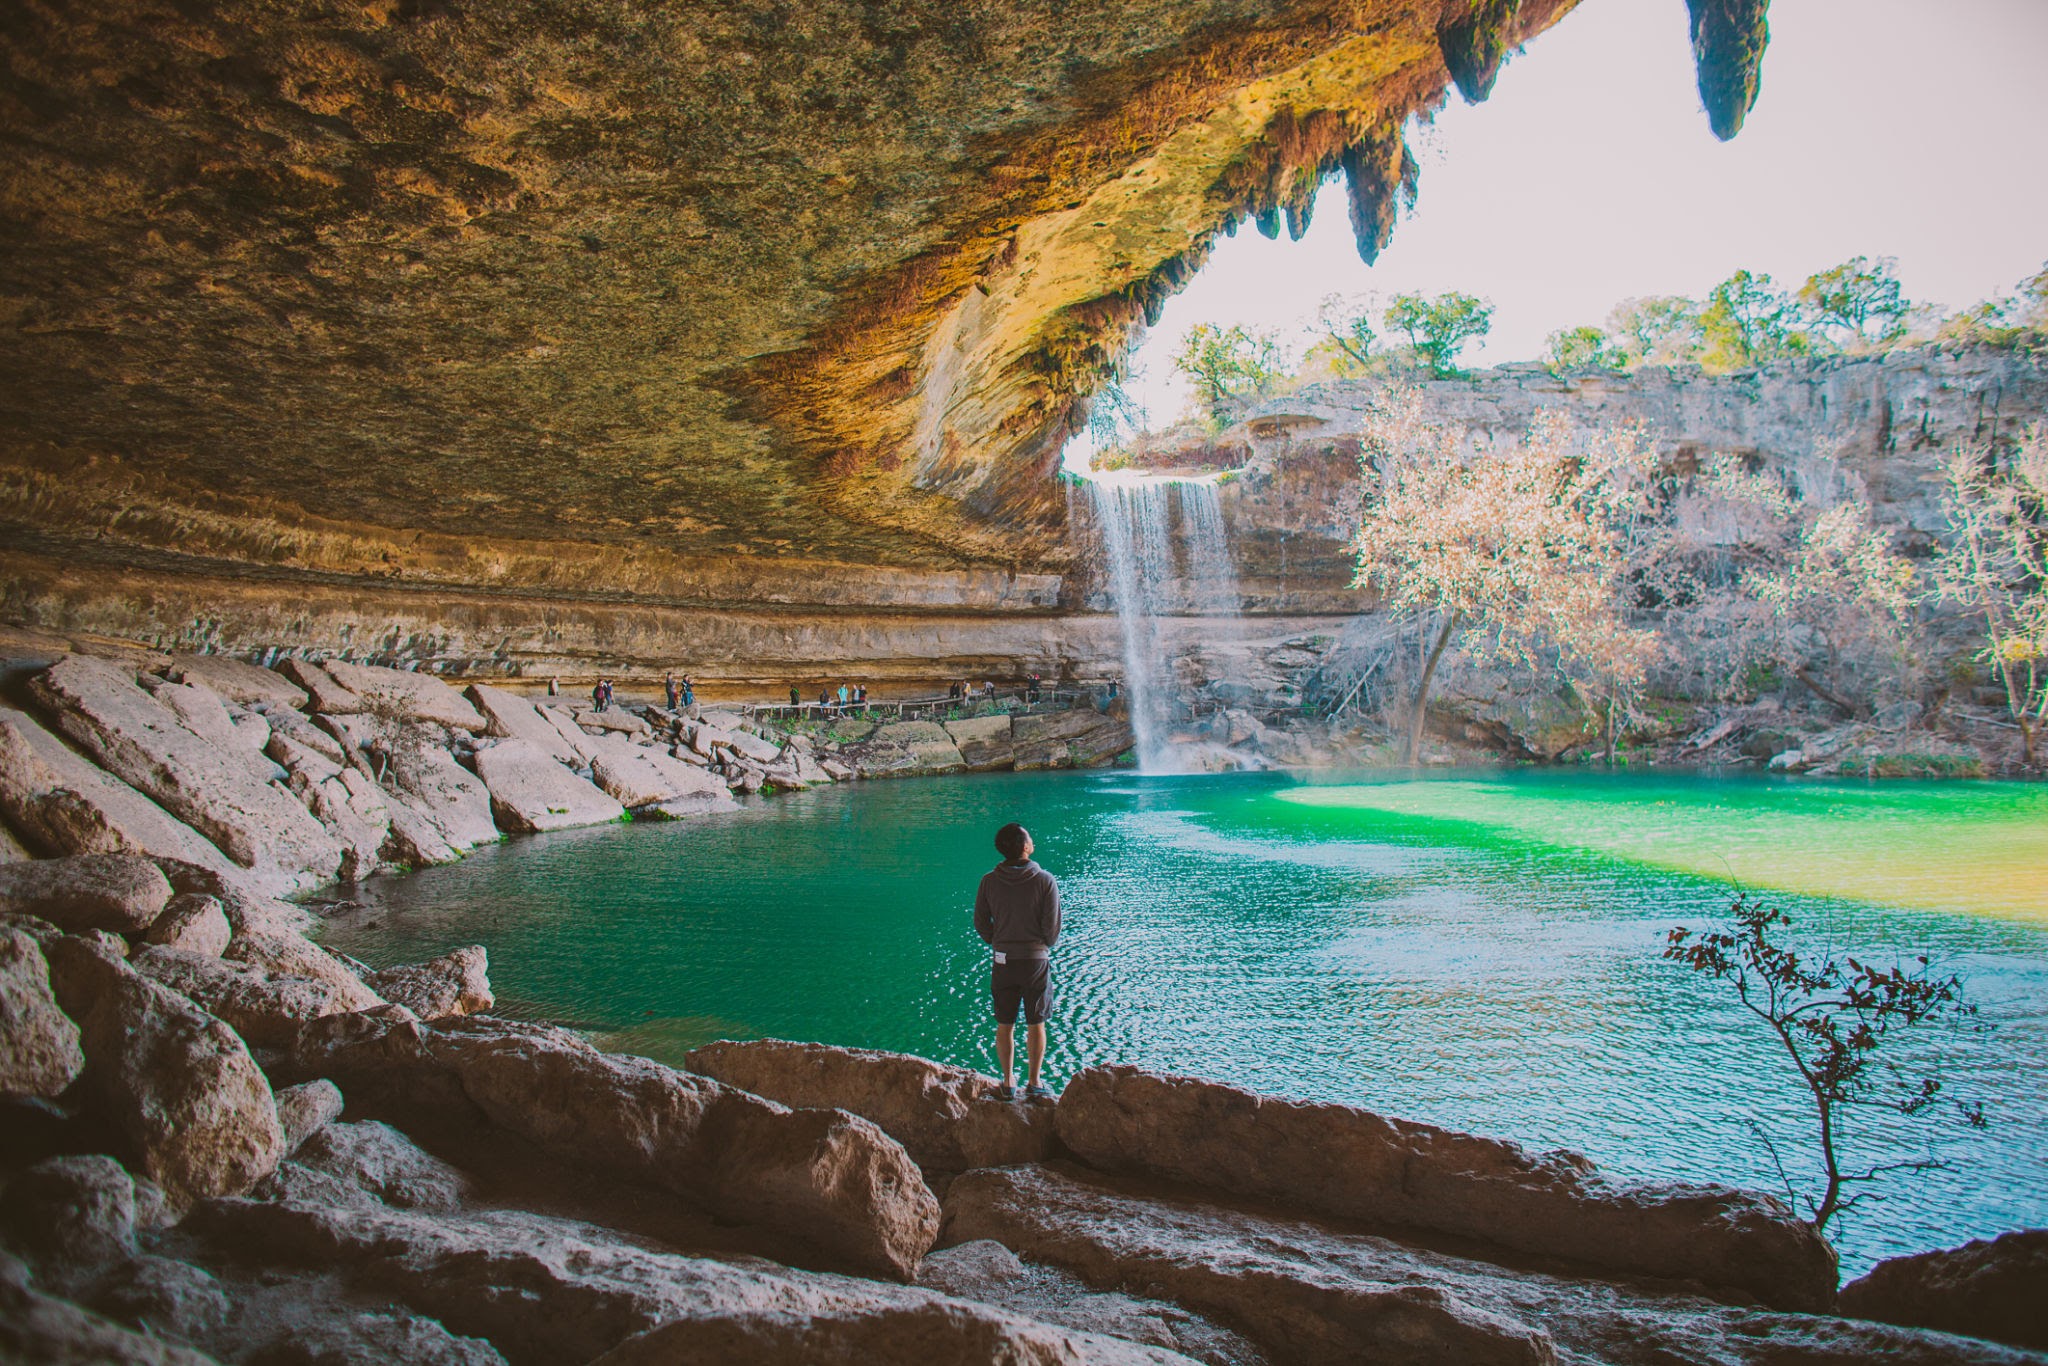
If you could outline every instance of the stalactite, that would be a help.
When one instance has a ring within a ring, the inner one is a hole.
[[[1391,239],[1400,208],[1414,201],[1420,171],[1399,124],[1378,129],[1345,150],[1341,163],[1348,181],[1352,225],[1361,259],[1371,266]]]
[[[1759,94],[1761,62],[1769,40],[1767,16],[1769,0],[1688,0],[1699,91],[1715,136],[1725,141],[1737,135]]]
[[[1478,0],[1464,17],[1441,26],[1436,34],[1448,70],[1467,103],[1478,104],[1488,97],[1509,50],[1509,33],[1521,8],[1522,0]]]

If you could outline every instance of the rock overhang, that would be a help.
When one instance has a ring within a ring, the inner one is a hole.
[[[1398,127],[1458,83],[1480,94],[1505,51],[1559,19],[1576,0],[1353,0],[1353,4],[1133,0],[1106,6],[805,5],[379,4],[282,9],[236,0],[200,12],[137,0],[106,0],[86,10],[25,9],[1,36],[0,287],[16,325],[4,335],[5,513],[27,558],[64,558],[90,533],[101,555],[232,575],[248,563],[357,581],[410,576],[481,585],[753,599],[754,580],[793,579],[808,602],[838,564],[904,575],[1058,573],[1069,553],[1052,462],[1095,381],[1226,226],[1300,227],[1323,176],[1349,172],[1362,251],[1377,250],[1409,169]],[[1762,6],[1695,0],[1698,32]]]

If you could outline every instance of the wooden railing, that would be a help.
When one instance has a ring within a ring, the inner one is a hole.
[[[1097,705],[1097,695],[1082,689],[1040,688],[1037,700],[1029,700],[1027,688],[997,689],[993,698],[983,693],[967,699],[943,695],[921,698],[845,703],[808,701],[798,704],[749,703],[704,705],[705,710],[727,711],[759,720],[784,722],[852,718],[874,720],[941,720],[992,714],[1033,715]]]

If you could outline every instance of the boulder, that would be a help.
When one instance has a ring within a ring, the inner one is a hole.
[[[59,728],[109,771],[144,792],[215,843],[233,861],[271,883],[302,889],[330,880],[341,862],[342,848],[294,799],[257,776],[244,761],[191,733],[114,664],[72,655],[31,680],[29,691],[55,715]]]
[[[598,787],[627,808],[660,806],[662,815],[677,816],[715,810],[733,809],[736,805],[724,784],[705,770],[676,759],[660,749],[614,740],[603,744],[591,764],[592,779]]]
[[[1841,1366],[1878,1361],[1933,1366],[2021,1366],[2021,1354],[1944,1335],[1714,1302],[1687,1285],[1661,1285],[1626,1276],[1605,1280],[1451,1254],[1312,1220],[1201,1200],[1194,1192],[1162,1193],[1153,1181],[1129,1181],[1056,1164],[984,1169],[963,1174],[948,1187],[943,1236],[949,1243],[993,1239],[1032,1263],[1049,1264],[1104,1290],[1133,1286],[1239,1330],[1275,1362],[1425,1362],[1722,1366],[1768,1363]]]
[[[1006,714],[946,721],[943,727],[956,744],[963,762],[969,771],[991,771],[1011,768],[1015,758],[1011,718]]]
[[[1812,1228],[1774,1198],[1716,1185],[1614,1183],[1573,1153],[1531,1155],[1515,1144],[1385,1117],[1345,1106],[1265,1097],[1227,1085],[1118,1067],[1090,1067],[1071,1079],[1057,1105],[1059,1138],[1075,1155],[1104,1170],[1144,1172],[1335,1217],[1436,1231],[1630,1274],[1692,1280],[1745,1293],[1778,1307],[1819,1311],[1833,1303],[1836,1274],[1834,1253]]]
[[[579,767],[587,767],[599,751],[598,738],[576,724],[573,713],[564,707],[536,704],[536,711],[575,756]]]
[[[238,878],[218,873],[211,869],[173,859],[157,858],[155,862],[179,896],[206,896],[218,901],[233,933],[300,935],[315,924],[312,914],[302,906],[249,890]]]
[[[390,824],[380,858],[394,868],[413,869],[456,861],[464,855],[450,844],[442,831],[424,811],[409,800],[393,793],[386,793]]]
[[[774,743],[743,729],[733,729],[725,732],[727,738],[726,743],[743,757],[755,763],[764,765],[775,762],[781,757],[782,750]]]
[[[604,1054],[565,1030],[476,1017],[426,1026],[400,1007],[389,1006],[364,1015],[319,1021],[304,1031],[292,1050],[288,1074],[332,1077],[357,1105],[406,1126],[446,1119],[452,1104],[561,1158],[623,1180],[662,1188],[703,1203],[717,1214],[790,1233],[867,1272],[908,1279],[936,1232],[937,1205],[903,1148],[868,1121],[840,1112],[792,1110],[713,1081],[638,1058]]]
[[[383,1363],[402,1363],[406,1366],[505,1366],[505,1357],[483,1339],[455,1335],[431,1318],[387,1310],[364,1310],[320,1318],[310,1323],[295,1325],[289,1333],[265,1347],[257,1361],[260,1366],[379,1366]]]
[[[126,1259],[96,1278],[84,1300],[90,1308],[132,1328],[159,1337],[168,1336],[189,1341],[208,1338],[226,1321],[230,1308],[228,1296],[214,1277],[195,1265],[161,1256],[145,1254]]]
[[[0,1237],[35,1268],[39,1278],[69,1286],[106,1264],[132,1256],[137,1251],[135,1187],[126,1170],[112,1157],[92,1155],[50,1157],[13,1176],[0,1194]]]
[[[0,1096],[11,1098],[58,1096],[78,1077],[84,1062],[78,1027],[60,1008],[53,993],[44,953],[35,936],[11,925],[0,925]]]
[[[232,865],[211,842],[139,791],[87,761],[27,714],[0,706],[0,813],[38,852],[55,855],[130,852],[174,858],[226,872]]]
[[[327,673],[359,699],[365,711],[380,715],[387,713],[413,721],[443,725],[475,733],[485,730],[486,722],[482,714],[456,690],[432,674],[351,663],[330,659],[323,665]]]
[[[287,784],[311,813],[345,849],[338,875],[345,881],[357,881],[380,869],[385,862],[384,850],[390,841],[392,818],[391,806],[382,790],[365,774],[350,767],[316,779],[303,772],[292,772]]]
[[[616,821],[624,817],[624,809],[616,800],[566,769],[533,744],[519,740],[505,740],[477,753],[475,767],[490,793],[492,810],[500,827],[508,831],[537,832]]]
[[[459,853],[502,838],[492,816],[492,794],[484,781],[461,766],[448,751],[430,742],[425,733],[405,731],[380,752],[386,766],[382,780],[386,792],[398,798],[410,813],[426,820],[449,848]],[[400,818],[394,810],[392,827],[399,828]]]
[[[202,893],[180,893],[174,896],[161,915],[141,937],[141,943],[210,956],[222,956],[232,941],[234,930],[225,905],[218,897]]]
[[[306,692],[275,671],[230,656],[172,654],[168,676],[181,683],[204,685],[221,698],[241,706],[288,710],[304,707],[309,702]]]
[[[281,1159],[283,1139],[269,1085],[234,1031],[181,996],[81,942],[67,939],[46,948],[58,1001],[82,1029],[85,1066],[81,1084],[91,1108],[117,1126],[174,1212],[207,1197],[246,1192]]]
[[[482,945],[469,945],[421,963],[398,966],[369,974],[364,983],[387,1002],[405,1006],[421,1019],[430,1021],[467,1015],[490,1009],[495,1002],[487,977],[487,952]]]
[[[247,963],[167,947],[147,946],[134,953],[128,961],[139,974],[184,996],[216,1018],[228,1024],[250,1044],[276,1047],[290,1042],[300,1025],[309,1020],[361,1008],[359,997],[325,981],[273,973]]]
[[[320,664],[287,656],[277,664],[277,671],[307,694],[306,710],[327,715],[359,715],[364,709],[362,699],[338,680]]]
[[[294,1156],[307,1140],[338,1119],[344,1111],[344,1096],[332,1081],[321,1079],[281,1089],[274,1094],[287,1159]]]
[[[963,771],[965,766],[961,753],[944,727],[928,721],[902,721],[879,726],[865,741],[847,747],[843,753],[864,777],[908,777]]]
[[[1093,767],[1109,763],[1134,744],[1128,721],[1083,708],[1034,716],[1020,716],[1013,719],[1014,767],[1019,770]]]
[[[296,932],[277,927],[263,929],[239,928],[224,957],[249,964],[278,977],[305,978],[331,989],[344,1011],[361,1011],[384,1003],[347,965]]]
[[[1168,1352],[1047,1327],[1018,1316],[912,1287],[790,1270],[756,1258],[729,1262],[656,1251],[593,1225],[517,1211],[443,1213],[377,1205],[343,1206],[292,1198],[213,1201],[188,1224],[221,1254],[265,1268],[283,1265],[349,1277],[354,1285],[462,1333],[486,1339],[511,1362],[587,1362],[617,1348],[613,1361],[679,1363],[924,1361],[971,1366],[997,1362],[1055,1366],[1188,1366],[1187,1359]]]
[[[472,1194],[470,1179],[458,1169],[418,1148],[403,1134],[385,1123],[371,1122],[329,1123],[313,1133],[294,1159],[297,1165],[323,1173],[394,1208],[445,1212],[461,1209]]]
[[[33,915],[68,931],[103,930],[120,934],[135,934],[152,926],[173,896],[170,883],[148,857],[131,853],[77,855],[0,866],[0,912]]]
[[[21,1281],[0,1276],[0,1360],[30,1366],[84,1366],[88,1363],[119,1363],[123,1366],[217,1366],[211,1357],[122,1327],[100,1315],[65,1301],[30,1289]]]
[[[769,1039],[752,1041],[721,1041],[692,1050],[685,1059],[688,1070],[792,1107],[844,1110],[870,1120],[900,1143],[927,1172],[954,1172],[976,1167],[1043,1161],[1054,1144],[1054,1110],[1049,1104],[1008,1103],[997,1098],[997,1083],[977,1073],[906,1054]]]
[[[23,845],[10,829],[0,824],[0,865],[29,861],[36,856]]]
[[[269,746],[271,740],[282,737],[317,754],[338,766],[345,766],[348,761],[343,742],[313,719],[294,711],[277,710],[264,717],[270,733],[265,742],[265,751],[271,758],[287,768],[292,766]]]
[[[1975,1240],[1956,1248],[1888,1259],[1841,1289],[1839,1312],[1857,1318],[1955,1333],[2048,1352],[2048,1228],[2009,1232],[1991,1240]]]
[[[564,765],[576,767],[589,762],[585,756],[562,735],[560,731],[535,704],[511,692],[481,684],[472,684],[465,694],[485,720],[485,734],[499,738],[524,740]]]
[[[203,683],[158,683],[150,694],[193,733],[225,752],[239,753],[247,748],[246,737],[239,735],[222,699]]]
[[[174,896],[163,912],[142,936],[144,943],[194,954],[216,957],[224,953],[232,938],[232,928],[220,899],[208,895],[192,893]]]
[[[590,733],[615,733],[630,736],[650,735],[653,729],[644,719],[618,707],[613,707],[601,712],[591,709],[573,709],[572,714],[575,724]]]

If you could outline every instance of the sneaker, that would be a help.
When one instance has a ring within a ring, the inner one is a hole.
[[[1043,1100],[1050,1101],[1055,1099],[1054,1093],[1045,1085],[1037,1083],[1033,1083],[1026,1088],[1026,1097],[1032,1100]]]
[[[1019,1089],[1013,1084],[1000,1084],[995,1089],[996,1098],[1001,1101],[1013,1103],[1019,1099]]]

